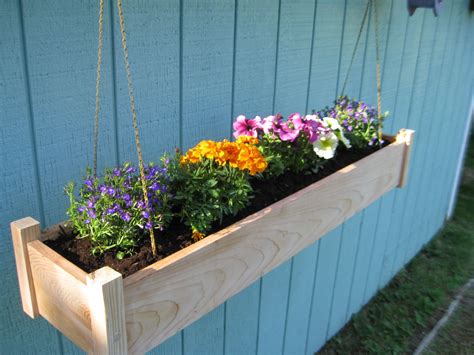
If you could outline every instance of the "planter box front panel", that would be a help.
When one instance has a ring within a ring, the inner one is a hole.
[[[39,223],[29,217],[11,224],[24,311],[32,317],[41,315],[85,351],[97,353],[122,353],[128,348],[129,353],[145,353],[210,311],[323,236],[394,187],[403,185],[406,178],[412,132],[404,131],[395,139],[387,137],[392,144],[260,211],[164,259],[153,264],[122,280],[121,275],[107,266],[89,275],[40,242],[47,237],[39,235]]]
[[[402,142],[395,142],[385,148],[325,178],[219,232],[207,237],[203,240],[124,279],[126,316],[129,347],[134,353],[149,350],[213,309],[326,234],[385,193],[398,185],[403,175],[402,169],[406,145]]]

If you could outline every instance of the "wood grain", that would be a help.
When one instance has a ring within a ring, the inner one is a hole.
[[[387,147],[276,203],[213,235],[146,268],[124,280],[125,302],[129,348],[132,353],[145,352],[221,304],[226,300],[312,243],[398,184],[406,145],[399,139]]]
[[[91,327],[88,290],[86,283],[87,274],[55,252],[40,241],[34,241],[28,244],[28,252],[32,267],[32,272],[39,312],[48,321],[81,348],[87,351],[91,351],[93,342]]]
[[[91,317],[91,322],[93,338],[93,354],[123,354],[127,353],[127,339],[125,323],[125,318],[123,298],[123,288],[122,275],[109,267],[104,267],[87,276],[87,285],[89,289]]]
[[[34,319],[39,314],[32,277],[31,270],[30,260],[27,249],[27,243],[38,239],[40,235],[40,224],[31,217],[27,217],[11,223],[11,232],[16,264],[17,273],[20,291],[22,305],[24,312]]]

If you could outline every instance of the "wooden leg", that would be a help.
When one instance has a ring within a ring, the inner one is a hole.
[[[32,241],[39,239],[40,235],[40,223],[32,218],[31,217],[28,217],[12,222],[10,226],[11,230],[13,245],[20,291],[23,310],[32,318],[36,318],[39,314],[32,276],[29,255],[27,249],[27,244]]]
[[[90,304],[93,341],[93,354],[127,354],[128,349],[127,344],[125,317],[123,285],[122,275],[109,267],[104,267],[87,276],[87,284],[90,291]]]
[[[401,171],[399,183],[397,187],[401,188],[405,186],[408,178],[409,166],[410,162],[411,150],[413,142],[415,130],[403,129],[397,134],[396,140],[405,143],[405,148],[403,156]]]

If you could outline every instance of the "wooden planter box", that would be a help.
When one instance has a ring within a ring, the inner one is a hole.
[[[243,289],[326,234],[391,189],[403,186],[406,179],[413,131],[402,129],[396,137],[386,137],[392,144],[358,161],[272,205],[206,238],[123,279],[121,274],[106,266],[89,275],[41,242],[49,237],[41,233],[39,223],[30,217],[13,222],[11,228],[23,309],[31,317],[42,316],[85,351],[100,354],[144,353],[212,310]]]

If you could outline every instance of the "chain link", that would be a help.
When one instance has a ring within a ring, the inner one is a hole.
[[[378,136],[380,142],[382,139],[383,122],[382,107],[381,80],[380,61],[380,45],[379,30],[378,13],[377,0],[372,0],[374,4],[374,8],[375,34],[376,58],[376,68],[377,90],[377,98],[378,120]]]
[[[122,0],[117,0],[117,6],[119,17],[122,47],[126,74],[127,78],[128,90],[130,101],[130,105],[132,116],[132,120],[134,131],[136,148],[137,152],[140,176],[142,184],[142,188],[144,196],[144,201],[148,211],[149,209],[149,201],[147,191],[145,173],[145,169],[142,154],[136,109],[135,108],[135,101],[133,89],[131,71],[129,61],[128,49],[125,28],[124,21],[124,17],[122,5]],[[156,244],[154,236],[154,231],[153,226],[149,229],[153,255],[156,255]]]
[[[95,118],[93,138],[93,172],[94,176],[97,176],[97,160],[99,123],[100,105],[100,92],[101,70],[102,58],[103,36],[103,24],[104,4],[104,0],[100,0],[99,10],[98,45],[97,65],[96,76],[96,85],[95,108]]]

